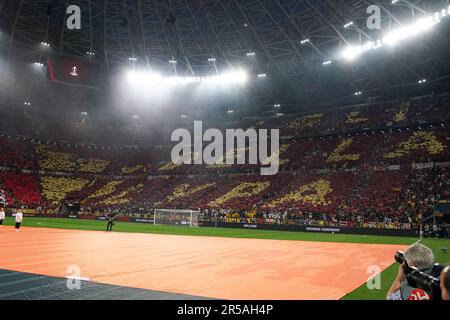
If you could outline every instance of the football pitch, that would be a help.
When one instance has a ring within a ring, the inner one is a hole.
[[[279,255],[279,265],[275,260],[275,268],[280,268],[284,273],[289,272],[301,275],[304,273],[307,280],[313,275],[309,274],[314,268],[314,263],[321,264],[321,260],[308,260],[308,264],[296,264],[298,270],[286,269],[282,263],[289,264],[287,256],[294,261],[314,254],[315,250],[319,252],[318,255],[336,259],[337,274],[343,270],[338,270],[344,256],[347,264],[353,264],[348,255],[355,254],[355,270],[370,263],[365,264],[364,257],[371,258],[370,251],[382,248],[383,263],[389,261],[381,273],[381,288],[369,290],[365,282],[371,274],[367,274],[366,279],[362,280],[361,276],[357,279],[349,279],[358,282],[359,288],[346,291],[345,295],[335,292],[341,299],[354,300],[383,300],[396,274],[398,266],[394,262],[395,248],[405,248],[419,239],[413,238],[380,236],[290,232],[220,228],[193,228],[117,222],[114,227],[113,235],[121,238],[109,239],[123,243],[128,243],[130,247],[149,239],[138,238],[140,234],[155,237],[148,240],[160,243],[161,251],[155,250],[155,255],[165,258],[171,251],[163,251],[164,244],[167,240],[167,246],[174,248],[183,244],[186,248],[181,248],[180,261],[183,252],[190,249],[184,242],[197,246],[199,255],[203,252],[219,260],[225,253],[229,256],[235,251],[238,261],[249,259],[248,254],[252,255],[253,261],[259,261],[258,255],[263,256],[272,253]],[[57,229],[87,231],[102,231],[88,234],[96,237],[89,241],[95,242],[102,241],[106,227],[106,222],[101,221],[43,218],[25,218],[22,230],[17,236],[26,236],[28,231],[36,232],[35,238],[26,239],[39,246],[40,250],[44,250],[43,242],[38,242],[45,238],[45,230]],[[436,262],[446,263],[450,261],[448,254],[441,252],[441,247],[446,247],[450,244],[449,240],[431,239],[423,239],[422,243],[432,249],[436,257]],[[16,236],[7,226],[12,226],[14,222],[12,218],[6,218],[5,227],[0,229],[0,237],[4,243],[10,240],[14,243]],[[112,279],[105,276],[105,282],[99,275],[99,282],[127,286],[133,279],[126,280],[117,278]],[[212,290],[204,292],[211,294],[197,296],[220,298],[243,298],[238,294],[228,296],[221,292]],[[231,250],[220,252],[221,256],[213,256],[219,254],[211,251],[211,247],[217,248],[226,242],[230,242]],[[256,265],[253,279],[239,279],[249,281],[248,287],[257,286],[260,279],[256,276],[260,271]],[[183,290],[172,290],[178,294],[196,295],[186,283],[182,285]],[[27,269],[21,270],[9,269],[7,263],[0,261],[0,269],[19,271],[28,271]],[[161,288],[165,288],[166,282],[162,283],[160,278],[154,278],[152,284],[161,282]],[[68,230],[64,237],[72,236],[72,240],[81,234],[84,238],[85,233],[70,235]],[[326,271],[333,279],[333,269],[329,266]],[[144,262],[152,265],[151,250],[146,258],[151,260]],[[344,245],[345,255],[338,256],[338,252]],[[283,285],[283,279],[276,279],[275,285]],[[55,242],[59,241],[61,234],[55,234]],[[358,250],[366,251],[366,256],[359,255]],[[186,242],[182,236],[194,236]],[[191,256],[187,255],[183,258],[189,263]],[[174,270],[173,278],[177,277],[178,269]],[[173,237],[160,237],[156,235],[169,235]],[[198,264],[200,269],[209,267]],[[293,289],[286,284],[286,291]],[[214,277],[209,281],[221,281]],[[249,268],[253,263],[241,267]],[[263,293],[265,288],[261,287],[259,292]],[[238,249],[243,248],[245,256]],[[311,287],[311,291],[317,290],[317,287]],[[285,240],[284,244],[275,240]],[[87,242],[83,250],[90,246]],[[87,259],[84,255],[77,259]],[[202,262],[206,258],[198,256]],[[195,285],[201,286],[205,284],[199,283]],[[111,261],[111,266],[117,261]],[[245,294],[242,288],[240,294]],[[367,270],[360,270],[364,274]],[[141,289],[148,289],[144,285]],[[294,256],[297,250],[299,255]],[[224,272],[229,269],[220,269]],[[226,286],[228,282],[220,285]],[[35,257],[40,260],[40,255]],[[307,266],[303,271],[302,266]],[[55,274],[51,271],[48,275]],[[67,254],[71,251],[63,251]],[[249,297],[253,297],[249,291]],[[204,237],[213,237],[209,239]]]

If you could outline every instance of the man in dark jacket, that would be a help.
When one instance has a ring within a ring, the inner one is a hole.
[[[113,225],[114,227],[115,216],[113,215],[109,215],[107,227],[107,232],[112,231]]]

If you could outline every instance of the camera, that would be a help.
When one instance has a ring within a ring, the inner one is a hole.
[[[430,295],[431,300],[441,300],[442,293],[440,287],[440,281],[439,277],[445,266],[439,264],[435,264],[432,269],[431,273],[427,273],[418,269],[415,267],[408,266],[408,265],[403,252],[399,251],[395,255],[394,259],[397,263],[402,264],[406,275],[407,282],[411,287],[418,288],[423,290]]]
[[[400,251],[397,251],[394,257],[395,261],[400,264],[406,263],[406,261],[405,257],[404,252]]]
[[[409,284],[413,287],[422,289],[430,295],[431,300],[441,300],[442,292],[440,288],[440,279],[414,268],[414,270],[407,276],[407,280]]]

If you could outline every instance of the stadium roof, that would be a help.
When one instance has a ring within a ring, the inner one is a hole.
[[[448,50],[448,38],[441,31],[448,28],[448,22],[433,30],[433,34],[392,51],[387,50],[368,55],[352,63],[334,62],[335,55],[346,46],[378,38],[388,29],[407,23],[413,19],[448,7],[448,1],[400,1],[394,4],[390,1],[377,1],[381,12],[381,30],[369,30],[367,26],[368,8],[372,3],[358,0],[175,0],[32,0],[0,0],[0,28],[8,37],[0,37],[0,44],[11,58],[28,61],[42,60],[41,42],[49,43],[54,52],[83,56],[90,52],[95,53],[95,59],[103,61],[110,70],[124,64],[148,65],[181,75],[209,74],[233,66],[243,66],[255,75],[266,74],[269,86],[254,86],[255,105],[269,107],[281,102],[283,107],[320,105],[353,100],[355,91],[375,95],[393,90],[397,95],[399,86],[415,85],[419,79],[427,79],[439,89],[448,90],[448,78],[450,67],[446,57]],[[77,5],[81,7],[82,30],[68,30],[65,26],[68,5]],[[326,61],[332,61],[331,66],[322,63]]]

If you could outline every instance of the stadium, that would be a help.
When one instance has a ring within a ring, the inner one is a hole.
[[[342,1],[282,0],[0,0],[0,300],[224,300],[228,301],[327,300],[449,300],[450,176],[450,66],[449,53],[450,8],[448,0]]]

